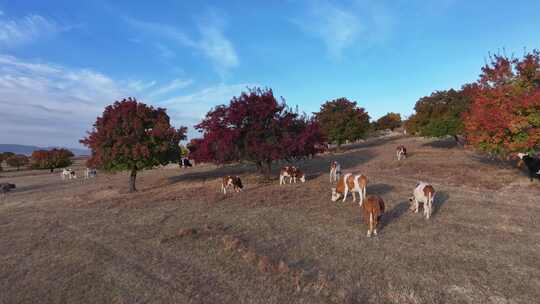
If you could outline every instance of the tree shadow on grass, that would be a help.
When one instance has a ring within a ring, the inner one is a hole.
[[[422,146],[427,147],[437,148],[446,149],[450,149],[458,147],[460,147],[456,141],[452,138],[444,138],[442,139],[435,140],[427,143],[422,144]]]

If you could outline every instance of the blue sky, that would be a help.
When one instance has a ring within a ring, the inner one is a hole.
[[[356,100],[375,119],[390,111],[410,115],[417,100],[435,90],[457,88],[476,79],[488,53],[505,50],[507,54],[523,55],[524,49],[540,48],[540,1],[382,0],[327,1],[321,0],[257,1],[159,1],[159,5],[148,1],[0,1],[0,143],[79,147],[78,141],[102,112],[104,106],[124,97],[133,96],[146,103],[167,108],[175,126],[188,125],[191,138],[196,135],[193,127],[212,106],[225,103],[249,86],[271,87],[276,95],[284,97],[288,104],[309,113],[316,111],[324,101],[340,97]]]

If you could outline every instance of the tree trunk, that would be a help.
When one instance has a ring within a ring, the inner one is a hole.
[[[137,171],[136,167],[135,169],[132,169],[131,172],[129,182],[129,192],[131,193],[137,191],[135,186]]]
[[[267,161],[267,174],[270,175],[271,171],[271,167],[272,161],[270,160],[271,161]]]

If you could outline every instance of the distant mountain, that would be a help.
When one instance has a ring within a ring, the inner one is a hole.
[[[33,151],[38,150],[49,150],[55,148],[62,148],[60,147],[42,147],[26,145],[8,144],[0,144],[0,153],[5,152],[12,152],[18,154],[31,155]],[[75,154],[75,156],[90,155],[90,151],[86,149],[71,148],[67,148]]]

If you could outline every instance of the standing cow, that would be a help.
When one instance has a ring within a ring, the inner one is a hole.
[[[221,190],[225,195],[227,192],[227,188],[232,187],[235,192],[241,192],[243,188],[243,185],[241,180],[239,176],[224,176],[222,180]]]
[[[279,180],[281,185],[286,183],[286,178],[288,178],[290,183],[294,182],[295,184],[299,179],[303,184],[306,180],[305,178],[305,174],[298,168],[294,166],[284,166],[280,171],[280,175]]]
[[[331,162],[330,171],[330,182],[337,182],[339,179],[341,175],[341,166],[338,161],[333,161]]]
[[[396,157],[398,161],[407,157],[407,151],[404,145],[399,145],[396,149]]]
[[[353,175],[352,173],[348,173],[339,178],[336,188],[332,188],[332,195],[331,199],[334,203],[343,195],[343,202],[345,202],[349,190],[352,194],[353,200],[354,203],[356,200],[355,193],[359,193],[360,198],[359,200],[359,204],[361,207],[366,196],[366,189],[368,181],[367,177],[361,174]]]
[[[429,219],[432,213],[432,208],[435,197],[435,191],[432,185],[424,182],[417,183],[413,193],[413,196],[408,199],[411,203],[411,210],[418,214],[419,208],[419,204],[423,202],[424,208],[424,214],[426,217],[426,219]]]
[[[375,195],[371,195],[366,198],[366,202],[362,206],[363,219],[366,225],[368,226],[367,237],[371,237],[372,234],[377,236],[377,227],[379,222],[382,215],[385,211],[385,204],[382,198]]]

